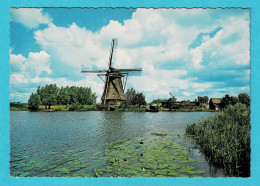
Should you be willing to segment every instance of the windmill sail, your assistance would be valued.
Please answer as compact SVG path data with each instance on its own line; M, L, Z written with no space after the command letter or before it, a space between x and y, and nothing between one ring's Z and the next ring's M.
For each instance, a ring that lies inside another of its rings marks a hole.
M117 69L114 71L121 72L127 72L138 71L142 71L142 68L138 68L134 69Z
M110 52L109 63L108 65L110 69L112 67L112 63L115 62L116 58L115 60L116 56L116 51L118 50L116 50L118 46L118 40L116 39L112 39Z

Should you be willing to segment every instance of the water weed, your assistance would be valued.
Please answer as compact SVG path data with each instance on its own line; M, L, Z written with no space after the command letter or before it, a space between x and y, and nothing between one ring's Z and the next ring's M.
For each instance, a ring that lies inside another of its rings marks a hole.
M210 118L196 124L188 125L186 129L186 134L190 135L192 139L194 139L195 143L198 144L200 149L213 164L217 167L223 168L225 175L229 176L246 177L250 176L250 113L250 109L244 105L239 103L234 106L229 107L221 113L218 114Z
M188 149L172 140L172 136L167 137L159 135L155 135L152 140L144 138L133 139L125 143L116 144L110 145L110 148L106 152L106 156L109 156L110 158L106 163L105 168L99 169L95 169L94 172L99 176L127 177L187 177L198 176L205 171L192 170L184 172L185 168L190 167L195 168L187 164L198 160L192 159L187 157L188 153Z
M18 160L15 166L11 167L11 175L23 177L25 176L52 177L188 177L199 176L205 172L196 169L190 164L193 162L198 162L198 161L189 157L188 149L178 142L173 135L161 133L155 133L160 135L149 134L148 136L140 138L134 138L127 141L123 141L113 144L108 144L105 150L99 152L95 152L88 160L92 162L98 162L91 166L84 157L84 155L90 152L84 151L74 151L70 150L66 152L52 152L39 153L32 156L24 156Z

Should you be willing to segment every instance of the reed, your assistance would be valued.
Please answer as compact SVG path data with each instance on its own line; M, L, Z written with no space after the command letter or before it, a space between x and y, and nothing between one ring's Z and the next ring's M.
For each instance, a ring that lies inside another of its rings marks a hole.
M211 162L217 167L222 167L226 176L249 177L250 175L250 151L251 153L250 144L250 108L245 105L239 103L234 106L230 106L222 112L217 114L214 116L207 119L196 124L192 124L187 126L186 130L186 134L192 138L209 160Z

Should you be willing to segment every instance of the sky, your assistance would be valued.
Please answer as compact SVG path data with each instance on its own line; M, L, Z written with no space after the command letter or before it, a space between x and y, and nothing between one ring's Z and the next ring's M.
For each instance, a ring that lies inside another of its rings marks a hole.
M241 93L250 93L250 10L237 8L221 9L203 9L199 8L185 9L150 9L100 8L96 9L86 8L10 8L10 14L10 101L28 102L29 96L36 91L37 87L55 83L59 86L77 86L90 87L98 95L97 102L99 102L103 91L104 85L103 81L95 74L80 73L82 64L88 69L107 69L112 38L118 38L118 45L115 62L111 65L116 68L143 68L141 75L128 77L126 89L133 88L137 91L144 94L148 102L157 99L168 99L171 93L179 100L193 100L199 96L207 96L221 99L225 94L234 95Z

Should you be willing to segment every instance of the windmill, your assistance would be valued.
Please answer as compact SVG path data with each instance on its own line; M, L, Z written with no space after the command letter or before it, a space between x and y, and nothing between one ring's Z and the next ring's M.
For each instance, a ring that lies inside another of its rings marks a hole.
M98 75L104 82L104 90L101 98L102 104L107 106L110 105L119 105L127 100L124 93L129 72L139 72L143 70L141 68L131 69L116 69L112 67L112 61L114 60L115 56L114 57L115 50L117 46L117 39L112 39L110 54L109 58L108 69L106 70L87 70L83 69L82 68L81 73L97 73L97 77ZM101 77L104 76L105 80Z

